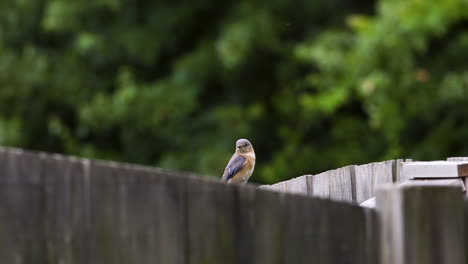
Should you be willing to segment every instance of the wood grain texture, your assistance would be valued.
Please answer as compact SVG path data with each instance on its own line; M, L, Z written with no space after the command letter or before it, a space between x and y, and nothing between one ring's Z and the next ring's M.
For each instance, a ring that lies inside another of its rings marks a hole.
M325 198L329 198L334 200L350 202L354 202L354 195L353 191L354 187L354 165L341 168L324 172L316 175L308 176L308 177L312 178L308 181L306 177L306 185L313 191L310 192L314 196Z
M327 208L323 207L325 201L315 201L303 196L291 195L287 195L281 208L283 241L288 242L283 244L282 251L283 259L283 263L310 263L312 258L316 263L328 263L329 259L329 244L327 244L327 237L329 233L329 227L327 219L329 219Z
M0 257L2 263L46 263L47 257L47 250L42 226L44 225L44 201L42 181L42 158L40 155L25 151L19 150L12 150L0 149Z
M90 232L90 224L87 220L89 213L87 210L88 206L86 202L85 180L90 176L86 174L90 171L88 167L89 162L79 159L66 157L61 155L54 155L43 158L44 210L44 232L47 243L47 259L49 263L91 263L91 258L88 243Z
M308 175L305 175L298 177L285 181L270 185L265 185L258 187L277 191L282 192L294 193L299 194L307 195L309 193L308 188L307 179Z
M466 259L465 212L465 206L459 189L455 187L417 186L387 186L378 192L377 199L378 210L381 214L381 247L382 253L381 264L398 263L404 264L409 263L451 263L458 264L465 263Z
M263 264L281 264L284 257L282 249L286 246L287 241L284 240L284 234L282 231L282 204L284 200L285 193L275 192L267 190L258 189L255 194L255 220L254 218L255 232L254 249L255 255L251 257L255 260L254 263Z
M330 198L330 177L329 177L331 173L327 172L324 172L319 174L311 176L312 184L312 195L315 196L323 198Z
M352 202L355 200L353 192L354 192L354 173L355 165L350 165L352 166L348 166L334 170L329 172L330 190L330 198L334 200Z
M355 201L358 203L361 203L375 196L375 191L378 186L383 184L392 183L394 180L394 176L395 160L387 160L389 161L377 162L363 165L355 166L355 187L356 197Z
M89 199L90 235L89 241L92 258L92 262L97 263L152 263L161 256L160 224L161 214L160 194L161 178L154 175L150 172L111 162L96 162L92 161L90 166L89 189L88 193Z
M200 179L192 179L187 182L187 194L188 256L188 262L194 264L217 263L222 263L233 264L235 261L236 248L235 237L235 215L236 217L234 194L234 189L238 185L230 184L226 184Z
M236 223L234 229L235 227L235 263L254 264L262 262L256 262L256 251L262 249L255 249L256 241L260 241L257 235L256 216L256 199L257 189L253 186L245 185L243 186L238 186L234 191L234 201Z

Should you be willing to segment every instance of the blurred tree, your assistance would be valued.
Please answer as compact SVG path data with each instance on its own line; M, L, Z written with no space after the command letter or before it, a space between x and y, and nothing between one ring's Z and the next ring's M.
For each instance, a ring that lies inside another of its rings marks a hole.
M220 176L234 148L235 139L245 137L252 141L257 153L257 167L252 179L258 182L273 182L307 173L314 173L344 165L402 157L433 159L456 155L468 155L468 147L463 140L468 131L468 112L462 111L467 102L468 71L464 61L468 58L467 2L462 0L432 1L419 0L341 1L337 0L323 1L225 1L222 5L212 0L176 1L75 0L14 0L0 2L0 144L92 157L133 162Z

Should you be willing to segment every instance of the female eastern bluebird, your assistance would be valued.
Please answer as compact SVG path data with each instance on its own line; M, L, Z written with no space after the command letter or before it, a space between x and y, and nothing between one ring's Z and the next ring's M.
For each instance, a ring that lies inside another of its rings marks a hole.
M221 181L228 183L243 183L247 182L252 173L254 169L256 156L252 144L246 139L240 139L236 141L236 150L227 165L224 171Z

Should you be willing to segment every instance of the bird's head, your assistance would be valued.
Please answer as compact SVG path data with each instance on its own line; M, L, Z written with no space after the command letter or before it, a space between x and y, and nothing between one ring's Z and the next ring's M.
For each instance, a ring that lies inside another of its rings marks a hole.
M253 149L252 145L249 140L245 139L240 139L236 141L236 150L237 152L242 154L243 153L247 153L253 151Z

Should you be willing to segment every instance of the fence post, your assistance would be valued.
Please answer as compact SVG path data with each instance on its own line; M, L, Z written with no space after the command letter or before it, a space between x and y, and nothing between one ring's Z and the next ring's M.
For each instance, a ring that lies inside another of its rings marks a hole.
M454 187L426 186L405 186L387 185L377 191L377 207L380 217L380 232L381 236L380 243L381 247L380 264L399 264L420 263L432 264L442 263L461 264L466 262L465 245L465 217L463 197L459 189Z

